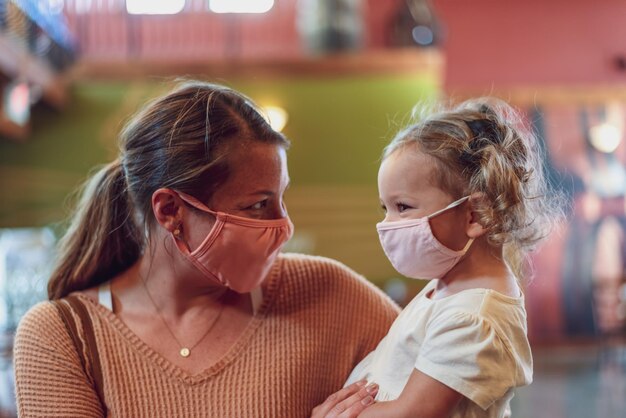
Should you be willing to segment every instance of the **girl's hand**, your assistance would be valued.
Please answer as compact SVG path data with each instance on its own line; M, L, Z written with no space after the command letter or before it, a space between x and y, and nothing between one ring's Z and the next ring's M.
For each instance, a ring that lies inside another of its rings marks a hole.
M355 418L365 409L374 403L374 398L378 391L378 385L372 384L366 387L366 381L362 380L354 383L336 392L328 397L324 402L313 409L311 418Z

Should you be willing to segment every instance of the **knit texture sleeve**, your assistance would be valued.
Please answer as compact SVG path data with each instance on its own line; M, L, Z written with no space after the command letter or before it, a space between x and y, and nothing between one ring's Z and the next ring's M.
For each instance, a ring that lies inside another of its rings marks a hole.
M22 319L17 330L14 347L14 364L18 413L20 417L103 417L104 415L97 395L84 371L74 344L56 308L50 302L42 302L32 308Z
M364 296L365 302L363 308L357 313L357 317L354 321L355 324L361 324L360 328L361 332L361 341L359 349L357 364L365 357L377 347L380 342L387 334L391 326L397 317L400 311L399 306L394 302L381 290L376 286L364 278L359 276L359 280L365 289Z
M331 364L336 373L333 391L341 387L352 370L368 353L375 349L399 313L399 307L381 290L364 277L340 262L324 257L290 253L280 255L285 264L278 307L284 312L289 312L292 318L298 318L299 326L306 327L306 335L319 335L317 341L306 344L306 350L323 350L314 356L330 356L319 364Z

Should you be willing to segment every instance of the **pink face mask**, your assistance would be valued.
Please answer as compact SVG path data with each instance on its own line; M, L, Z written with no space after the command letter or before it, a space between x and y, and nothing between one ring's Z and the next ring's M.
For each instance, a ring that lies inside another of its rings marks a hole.
M216 212L211 210L195 198L181 192L177 192L181 199L199 210L214 215L216 219L215 224L205 239L194 251L190 250L186 242L174 236L174 240L181 253L199 270L209 279L226 286L240 293L247 293L260 285L268 274L283 244L291 238L293 231L293 225L288 217L270 220L263 220L241 217L221 212Z
M426 279L441 278L456 265L469 248L474 239L470 239L461 251L455 251L446 247L435 238L430 227L429 219L461 204L470 197L466 196L452 203L446 207L428 216L420 218L393 222L383 222L376 224L382 246L387 256L396 270L405 276L416 279Z

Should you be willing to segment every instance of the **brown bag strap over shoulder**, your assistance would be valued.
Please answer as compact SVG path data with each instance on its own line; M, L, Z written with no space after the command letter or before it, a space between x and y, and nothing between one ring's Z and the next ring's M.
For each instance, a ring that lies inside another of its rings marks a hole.
M98 350L96 343L92 320L86 308L78 297L71 295L62 300L51 301L56 307L71 338L77 351L82 366L87 376L93 378L93 384L100 401L103 411L108 411L104 402L103 389L103 382L101 365ZM80 325L76 323L74 314L79 318ZM84 340L80 338L82 328Z

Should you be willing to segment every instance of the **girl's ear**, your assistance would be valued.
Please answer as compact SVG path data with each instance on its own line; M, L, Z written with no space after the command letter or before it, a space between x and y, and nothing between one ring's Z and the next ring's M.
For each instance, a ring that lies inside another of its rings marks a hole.
M173 190L165 188L160 188L153 193L152 198L152 209L155 217L158 223L169 232L173 232L180 227L182 220L182 216L184 209L183 203L179 196Z
M483 235L488 231L481 223L477 211L474 209L476 208L485 202L485 197L484 193L478 192L471 195L468 201L468 209L466 213L467 218L466 227L466 233L468 237L475 239Z

